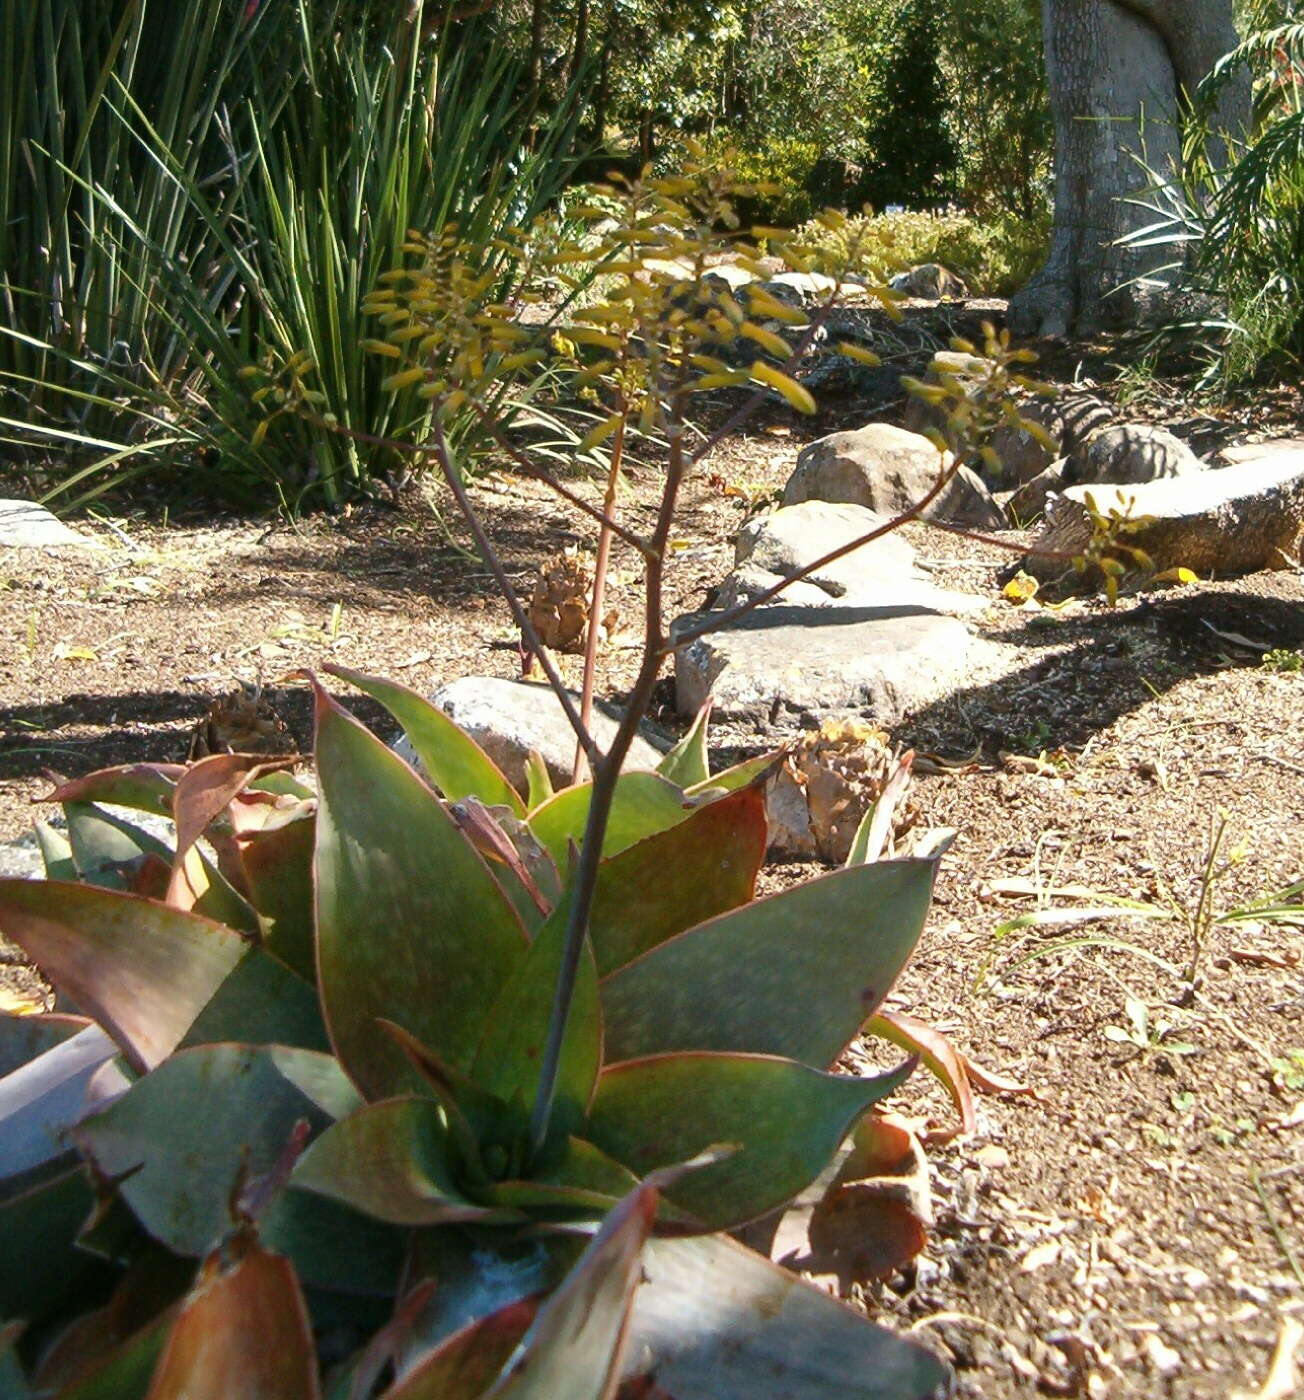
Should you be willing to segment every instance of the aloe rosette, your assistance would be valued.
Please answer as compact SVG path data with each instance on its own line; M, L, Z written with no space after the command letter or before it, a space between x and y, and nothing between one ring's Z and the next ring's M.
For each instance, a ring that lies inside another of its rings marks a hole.
M609 1395L623 1376L653 1373L672 1396L925 1396L943 1379L937 1363L720 1234L775 1212L822 1175L864 1113L903 1081L912 1064L865 1079L828 1070L877 1009L917 942L929 906L934 862L908 859L853 866L761 900L752 898L766 843L762 761L711 777L699 725L656 772L624 774L618 787L542 1140L531 1132L589 786L519 796L483 752L434 707L404 686L336 669L400 721L423 772L398 757L316 683L315 788L251 756L221 755L184 768L147 765L98 773L59 788L69 831L41 833L50 881L0 880L0 928L43 969L69 1010L0 1022L0 1306L68 1353L52 1374L91 1377L135 1354L140 1387L49 1394L179 1395L192 1359L267 1292L268 1332L311 1361L257 1394L314 1394L322 1330L344 1327L358 1347L337 1372L397 1397L561 1394L513 1387L557 1364L592 1378L567 1395ZM131 1337L111 1335L87 1301L139 1296L141 1275L165 1280ZM170 816L176 843L164 844L114 813L114 803ZM579 1296L612 1323L598 1334L556 1317ZM725 1289L741 1300L731 1316L704 1301ZM717 1313L712 1331L682 1326L701 1307Z

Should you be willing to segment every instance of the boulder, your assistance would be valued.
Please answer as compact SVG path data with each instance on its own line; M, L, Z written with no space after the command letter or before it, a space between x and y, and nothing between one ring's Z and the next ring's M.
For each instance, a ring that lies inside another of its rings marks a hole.
M89 548L100 548L100 542L76 532L61 522L46 508L34 502L20 499L0 499L0 547L10 548L21 547L41 548L67 546Z
M1262 569L1293 567L1300 563L1304 526L1304 450L1277 453L1217 470L1139 484L1072 486L1053 502L1046 526L1033 547L1073 554L1081 552L1091 537L1091 520L1084 500L1089 492L1099 511L1124 510L1145 521L1127 540L1148 553L1159 571L1184 566L1202 575L1232 576ZM1064 573L1064 561L1030 555L1023 566L1040 579L1052 578Z
M520 792L526 791L526 761L531 750L540 752L554 783L558 785L569 784L576 745L574 733L556 696L547 684L472 676L449 682L434 693L430 700L479 744ZM647 724L632 745L625 766L631 769L654 769L671 742ZM600 748L609 746L621 718L618 708L597 700L590 728ZM414 754L403 736L392 747L411 762ZM580 697L571 693L578 709Z
M1034 520L1045 513L1050 496L1064 490L1064 461L1062 459L1052 463L1036 476L1011 493L1005 503L1006 510L1014 521L1022 525Z
M879 607L847 608L776 606L759 609L721 631L694 640L675 650L677 709L684 715L695 713L709 693L715 695L715 715L761 726L798 723L850 711L888 727L967 682L986 652L996 653L998 645L978 639L965 623L914 604L895 606L888 602ZM700 615L678 620L671 637L699 620Z
M809 501L752 519L743 526L735 542L735 565L749 564L769 574L789 578L819 558L889 522L860 505ZM805 580L831 597L868 593L896 579L915 576L915 551L899 532L892 532L862 546L830 564Z
M1165 429L1151 424L1123 423L1097 431L1067 454L1063 476L1066 485L1101 484L1138 484L1197 473L1207 469L1187 446Z
M985 611L990 602L983 597L939 589L925 577L911 573L871 581L844 593L829 592L808 581L789 584L778 597L759 606L795 606L852 610L882 606L888 601L894 606L916 606L932 611L961 615ZM721 612L748 603L783 582L783 576L765 570L747 562L734 569L716 591L711 606Z
M1061 454L1048 448L1045 443L1022 427L1007 423L998 428L992 436L990 445L1000 461L999 472L989 472L989 479L1007 488L1018 488L1037 477ZM1058 405L1053 401L1035 398L1018 401L1017 408L1021 419L1036 424L1058 444L1062 442L1063 431Z
M886 423L876 423L857 430L834 433L809 445L802 451L782 496L785 506L813 500L861 505L890 518L913 506L931 491L943 462L936 447L924 436ZM1006 520L981 479L970 469L962 466L935 500L921 513L923 518L988 529L1005 528Z
M938 301L944 298L964 298L970 294L962 279L945 267L936 263L926 263L902 272L892 277L889 282L889 288L908 297L923 300Z
M1304 438L1285 438L1237 445L1224 448L1216 454L1216 463L1220 466L1241 464L1283 452L1292 452L1304 450Z

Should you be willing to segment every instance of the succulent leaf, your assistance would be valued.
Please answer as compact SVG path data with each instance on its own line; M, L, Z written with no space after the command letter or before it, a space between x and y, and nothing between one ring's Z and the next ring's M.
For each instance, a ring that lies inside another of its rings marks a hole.
M643 1252L644 1283L635 1297L630 1323L626 1379L640 1376L640 1358L649 1358L657 1383L678 1400L834 1400L926 1400L948 1391L948 1368L930 1352L860 1317L840 1302L726 1236L648 1240Z
M105 1028L136 1071L143 1072L159 1064L177 1045L238 963L255 950L235 932L210 920L135 896L82 884L0 879L0 925L61 991Z
M386 708L403 729L419 761L432 782L447 801L455 802L472 795L488 806L507 805L517 817L525 817L525 804L494 762L473 739L428 700L406 686L336 665L327 665L323 670L354 685Z
M316 752L321 793L316 828L316 899L319 981L329 1032L343 1065L369 1098L384 1098L422 1087L404 1056L376 1019L385 1016L399 1023L453 1068L467 1068L482 1031L485 1011L525 957L526 933L489 870L432 790L401 760L318 688Z
M863 1111L903 1083L915 1064L910 1059L889 1073L865 1079L825 1074L793 1061L771 1056L698 1052L660 1055L609 1066L601 1074L589 1119L588 1136L602 1150L643 1177L655 1169L686 1161L713 1145L733 1145L738 1149L724 1161L690 1173L666 1189L667 1200L697 1217L707 1229L729 1229L756 1218L784 1203L818 1176Z
M305 1119L315 1133L360 1105L357 1094L332 1058L311 1051L226 1044L199 1046L179 1051L108 1107L82 1121L75 1138L103 1175L119 1180L118 1190L147 1232L175 1252L193 1257L205 1255L231 1226L230 1198L241 1178L266 1173L276 1161L298 1120Z
M657 773L684 789L709 781L710 773L707 752L708 725L712 702L709 696L696 715L689 729L676 745L666 754L657 767Z
M764 793L754 784L696 808L680 823L641 841L602 862L588 929L600 975L606 976L678 933L752 900L756 877L765 856L767 833Z
M469 1073L482 1089L504 1101L533 1102L552 1014L557 982L565 947L569 901L563 901L544 924L520 966L503 988L484 1021L484 1030ZM596 967L592 950L586 941L568 1014L552 1108L550 1135L564 1137L582 1125L602 1062L602 1016Z
M935 866L930 861L902 860L846 868L725 914L675 936L603 980L602 992L608 1061L623 1060L670 1051L707 1049L781 1055L821 1069L832 1063L887 994L917 942L927 913Z
M238 1395L244 1400L318 1400L320 1392L316 1354L304 1298L291 1262L252 1245L228 1268L218 1254L206 1261L198 1283L183 1304L165 1344L145 1400L219 1400Z
M603 844L603 855L608 858L651 835L669 828L684 820L692 808L681 789L658 774L636 771L623 773L617 788ZM568 848L572 842L578 846L582 841L592 793L592 782L587 782L563 789L531 814L530 824L537 838L550 852L559 869L566 869Z
M402 1097L365 1105L327 1129L309 1148L295 1168L291 1181L296 1187L333 1198L369 1216L391 1224L412 1227L471 1221L505 1221L522 1218L516 1211L490 1211L468 1199L458 1183L458 1151L438 1104L428 1098Z

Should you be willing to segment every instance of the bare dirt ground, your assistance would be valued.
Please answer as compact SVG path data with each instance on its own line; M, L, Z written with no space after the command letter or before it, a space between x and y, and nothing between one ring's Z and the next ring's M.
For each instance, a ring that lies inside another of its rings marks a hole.
M928 1249L912 1270L859 1302L887 1324L930 1340L955 1362L963 1395L1152 1396L1212 1400L1259 1391L1284 1319L1304 1316L1304 932L1263 919L1209 926L1197 916L1212 827L1226 817L1220 867L1208 908L1220 914L1304 877L1304 673L1265 669L1265 650L1304 648L1304 577L1288 572L1152 592L1108 610L1096 602L1034 613L1000 602L998 576L1009 554L915 526L909 537L943 583L993 598L978 626L1018 648L1016 666L908 719L895 736L924 754L914 792L925 823L958 827L923 942L895 1001L941 1028L980 1064L1030 1085L1037 1097L983 1097L979 1135L931 1148L936 1219ZM209 522L154 529L141 511L87 527L103 544L95 554L0 556L0 840L27 830L50 771L72 775L120 761L184 758L192 724L237 678L264 681L303 749L310 743L307 695L275 682L290 669L334 661L398 678L424 691L463 674L517 675L517 635L461 530L415 504L288 526ZM866 417L844 403L811 425L777 414L727 443L688 487L669 584L675 609L695 608L732 563L732 538L750 504L783 483L801 440ZM589 533L578 514L521 478L496 477L476 489L493 537L524 588L537 561ZM1044 905L1071 904L1073 888L1172 906L1173 918L1027 928L997 938L1001 922ZM917 1074L895 1107L947 1127L955 1120L939 1088ZM635 524L651 510L658 482L647 470L628 481L627 512ZM618 699L636 655L617 646L605 655L604 688ZM720 762L775 737L722 731ZM11 990L40 986L11 954L0 972ZM765 872L770 889L816 871L788 865ZM1183 969L1199 966L1197 998L1179 1005ZM674 724L668 680L656 718ZM1095 941L1045 954L1073 933Z

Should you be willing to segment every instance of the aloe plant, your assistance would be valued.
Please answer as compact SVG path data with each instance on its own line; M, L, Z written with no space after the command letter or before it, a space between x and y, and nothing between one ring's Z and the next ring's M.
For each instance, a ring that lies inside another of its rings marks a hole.
M142 1273L167 1273L140 1370L156 1395L180 1393L179 1368L266 1289L277 1298L266 1333L302 1351L301 1318L350 1317L362 1338L427 1274L441 1281L398 1350L437 1370L462 1325L484 1320L557 1283L585 1233L610 1212L651 1210L643 1183L705 1152L715 1155L662 1185L650 1228L648 1299L630 1325L646 1342L630 1374L664 1347L700 1288L749 1277L743 1292L798 1289L801 1329L840 1336L861 1357L890 1358L911 1381L848 1380L776 1393L925 1395L939 1377L934 1363L713 1233L771 1213L821 1176L863 1113L902 1082L912 1062L872 1078L846 1078L827 1069L880 1003L917 941L929 903L933 862L913 859L851 866L769 899L751 898L765 846L762 764L709 776L697 730L653 773L628 773L619 781L542 1142L530 1131L591 783L547 795L531 810L472 740L416 693L377 678L337 671L395 714L430 780L423 779L316 684L316 788L248 755L108 770L60 787L68 831L41 834L51 880L0 882L0 925L43 969L72 1011L0 1022L0 1051L20 1063L0 1085L6 1119L0 1257L12 1264L42 1237L43 1287L7 1266L4 1313L66 1327L57 1347L94 1332L94 1362L115 1374L124 1357L82 1313L91 1285L123 1295ZM683 1396L723 1394L706 1353L678 1357ZM165 843L114 813L121 805L172 817L176 842ZM394 1395L481 1395L418 1385L419 1365ZM511 1394L503 1351L483 1394Z

